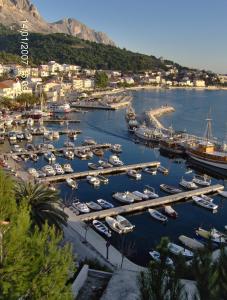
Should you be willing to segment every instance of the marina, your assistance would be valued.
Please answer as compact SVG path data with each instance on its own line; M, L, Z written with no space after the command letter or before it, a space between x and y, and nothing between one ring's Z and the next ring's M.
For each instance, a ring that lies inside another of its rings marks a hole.
M224 189L225 188L221 185L215 185L208 188L203 188L192 191L179 193L179 194L154 199L131 204L117 207L106 210L104 210L97 212L90 212L92 213L77 216L77 220L80 221L89 221L97 219L103 219L106 217L115 216L120 214L124 214L131 213L143 210L150 208L159 207L163 205L173 203L184 200L188 200L192 197L198 195L209 193L215 193Z

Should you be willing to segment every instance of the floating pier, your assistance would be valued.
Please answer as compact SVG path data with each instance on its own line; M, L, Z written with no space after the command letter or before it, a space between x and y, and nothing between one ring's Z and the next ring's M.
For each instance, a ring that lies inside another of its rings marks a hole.
M10 153L9 152L5 153L2 153L2 155L11 157L13 155L21 155L38 154L43 154L49 151L50 152L54 153L57 152L63 152L63 150L74 150L72 151L79 150L83 150L88 149L92 150L97 149L108 149L112 146L111 145L110 143L106 143L104 144L88 145L84 146L72 147L66 147L51 149L42 149L31 151L14 152Z
M158 198L150 200L142 201L127 205L125 205L109 209L98 211L93 212L76 216L75 217L76 220L81 221L91 221L95 219L102 219L108 216L115 216L120 214L124 214L131 213L148 209L149 208L153 208L168 204L190 199L193 196L198 196L202 194L214 193L220 190L224 190L224 186L218 184L209 187L201 188L192 191L188 191L176 194Z
M74 119L44 119L43 122L46 123L62 123L60 122L68 123L66 122L71 123L80 123L80 120Z
M152 162L140 163L116 167L106 168L107 169L90 170L68 174L61 175L51 176L40 179L40 182L46 183L49 182L63 181L69 178L76 179L82 179L87 177L88 176L93 176L111 174L123 173L129 170L134 169L142 169L148 167L160 166L160 162L156 161Z

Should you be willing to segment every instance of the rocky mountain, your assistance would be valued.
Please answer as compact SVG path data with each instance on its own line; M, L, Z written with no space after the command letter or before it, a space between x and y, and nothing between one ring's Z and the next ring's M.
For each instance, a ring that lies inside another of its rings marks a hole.
M102 32L98 32L88 27L75 19L67 18L68 19L63 19L53 23L49 23L44 20L35 6L28 0L0 0L0 23L13 29L18 29L21 25L21 21L27 19L29 22L29 30L32 32L37 32L46 34L51 33L63 33L71 35L86 40L92 41L109 45L114 45L114 43L106 34Z

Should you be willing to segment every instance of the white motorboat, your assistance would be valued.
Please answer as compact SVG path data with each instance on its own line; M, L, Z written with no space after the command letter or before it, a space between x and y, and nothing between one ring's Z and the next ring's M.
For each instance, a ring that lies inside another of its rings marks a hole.
M118 192L113 194L113 198L123 203L133 203L135 200L134 195L130 194L132 193L126 192L122 192L124 193Z
M115 206L111 203L103 199L98 199L97 201L100 206L105 209L109 209L114 207Z
M168 169L161 165L157 167L157 171L165 175L168 175L169 171Z
M70 150L64 149L63 152L63 156L64 154L65 158L69 159L73 159L74 157L74 152Z
M213 228L209 231L205 230L201 228L198 228L198 230L196 230L196 234L199 236L200 236L205 239L209 239L213 242L220 244L226 244L227 242L227 235L224 234L220 232L214 228Z
M177 218L178 217L178 213L173 209L171 205L164 205L164 206L163 210L165 214L173 218Z
M89 213L90 211L90 210L86 204L79 201L76 201L72 203L72 206L76 208L79 212L84 213Z
M218 191L218 194L222 196L223 197L227 198L227 191Z
M115 144L111 146L110 150L115 153L121 153L122 152L122 148L120 144Z
M12 146L12 151L16 153L24 152L23 151L23 149L18 145L16 144Z
M112 167L112 163L111 165L108 161L100 160L99 159L98 163L102 168L106 169L107 168L111 168Z
M116 232L120 234L124 233L123 232L122 227L119 222L115 219L111 217L106 217L105 220L109 227L115 231Z
M51 152L48 152L44 153L44 158L50 163L54 163L56 160L56 156Z
M28 141L32 141L32 137L33 138L31 133L29 132L24 132L24 139Z
M168 219L167 217L158 211L154 209L148 209L148 211L153 218L162 222L166 222Z
M78 187L78 185L76 181L70 178L67 178L66 181L68 185L69 186L73 189L77 189Z
M46 173L42 172L44 171L39 170L38 172L37 170L38 176L38 178L42 178L46 177Z
M192 198L196 204L200 206L208 209L214 211L218 209L218 205L215 204L210 201L205 200L202 198L197 196L193 196Z
M94 163L88 163L88 167L91 169L96 170L102 170L103 168L103 167L98 165Z
M24 134L22 132L18 132L16 135L17 139L19 140L23 140L24 138Z
M109 162L114 166L121 166L125 164L119 159L119 157L117 155L111 155L109 159Z
M96 230L108 237L111 237L111 232L105 224L100 221L96 220L93 220L92 223Z
M72 142L67 141L65 142L64 143L64 147L70 148L74 148L75 146L76 145Z
M167 193L172 194L176 194L182 192L182 190L173 186L168 185L164 184L162 184L161 183L160 188Z
M15 155L13 155L11 156L13 160L17 162L21 162L23 160L19 157L21 156Z
M100 181L101 180L97 179L97 177L91 176L87 176L87 179L90 184L94 186L99 186L100 185Z
M42 170L46 175L47 176L55 176L56 175L56 171L54 170L52 166L48 165L46 167L45 165L42 169Z
M127 173L127 175L133 178L138 180L142 178L140 177L142 177L140 173L135 170L128 170Z
M132 194L136 196L137 196L143 200L148 200L149 198L149 196L147 194L139 192L140 191L133 191Z
M212 202L213 200L214 199L206 195L203 194L199 196L201 197L201 198L207 201L208 201Z
M53 139L59 139L60 136L58 131L53 131L52 133Z
M93 201L89 201L91 202L86 202L86 205L91 209L97 211L102 210L102 207L97 203Z
M35 154L30 154L30 156L29 156L31 160L34 160L32 161L37 162L39 157L38 156L38 155L34 153Z
M149 254L152 258L153 260L157 262L161 262L160 255L161 254L157 251L150 251ZM166 259L166 265L173 266L174 264L172 259L168 257Z
M56 172L57 175L63 175L64 173L64 171L60 164L54 164L53 167Z
M193 252L174 243L169 243L168 246L169 251L173 254L176 255L182 255L186 257L187 258L192 258L194 256Z
M39 177L38 174L37 170L33 168L29 168L28 171L28 173L34 177L38 178Z
M69 113L71 110L71 108L69 104L67 103L53 103L55 104L51 104L50 108L49 106L49 111L53 113Z
M179 238L179 239L183 245L192 250L196 250L195 251L199 250L204 249L204 244L203 244L200 242L194 239L188 237L184 235L180 235Z
M209 179L205 176L195 176L192 181L196 184L201 186L205 186L206 187L211 185L211 180Z
M97 143L94 139L90 138L88 138L84 140L83 145L86 146L90 146L98 144Z
M100 181L101 182L105 184L107 184L109 181L110 180L106 177L102 175L97 175L97 177Z
M143 169L144 172L152 175L156 175L157 173L157 167L147 167Z
M116 219L119 223L119 226L123 229L121 230L125 233L132 231L135 227L135 225L133 225L124 217L120 215L118 215L117 214Z
M191 181L187 181L183 178L182 178L179 184L186 189L191 190L197 189L198 187L195 183Z
M64 164L63 167L64 172L67 173L73 173L74 170L73 169L70 164Z
M146 187L143 191L143 193L149 197L149 199L154 199L159 197L159 196L156 192L155 194L155 189L153 187L147 186Z

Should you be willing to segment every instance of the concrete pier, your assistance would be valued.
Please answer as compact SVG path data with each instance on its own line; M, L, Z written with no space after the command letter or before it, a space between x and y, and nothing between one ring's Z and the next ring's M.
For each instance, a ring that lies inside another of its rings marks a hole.
M218 184L209 187L201 188L192 191L188 191L176 194L158 198L144 201L137 202L132 204L126 205L121 206L105 210L97 211L86 214L84 214L74 217L79 221L90 221L96 219L102 219L108 216L117 216L115 215L130 213L145 210L149 208L153 208L168 204L170 204L184 200L188 200L189 199L193 196L198 196L202 194L214 193L220 190L224 190L224 186Z
M163 115L163 114L170 113L175 111L174 107L170 106L162 106L160 107L155 109L149 110L151 111L146 112L146 116L148 120L151 124L157 128L161 129L165 129L161 122L156 118L159 117Z
M82 179L87 177L88 176L95 176L99 175L112 174L123 173L129 170L134 169L142 169L148 167L160 166L160 162L156 161L152 161L154 162L140 163L134 164L121 166L119 167L113 167L104 169L92 170L88 170L86 171L69 174L59 175L55 176L51 176L40 179L40 182L45 182L43 183L50 182L63 181L69 178L78 179Z

